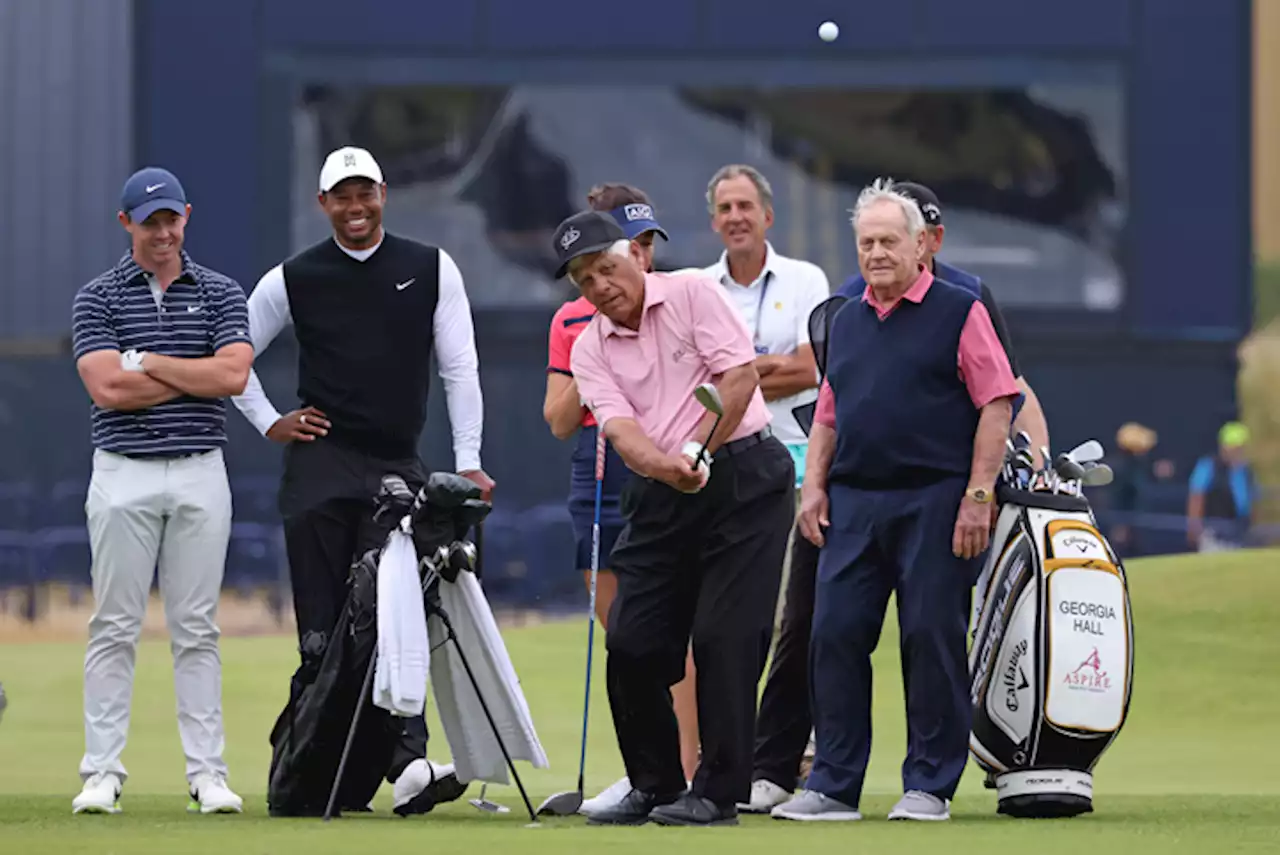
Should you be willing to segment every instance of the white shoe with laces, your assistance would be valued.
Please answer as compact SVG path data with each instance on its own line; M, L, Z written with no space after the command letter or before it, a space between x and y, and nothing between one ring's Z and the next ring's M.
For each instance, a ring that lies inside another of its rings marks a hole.
M780 786L766 779L758 779L752 783L749 801L748 803L738 803L737 808L740 812L751 813L768 813L775 807L786 802L791 798L792 794Z
M198 775L192 780L189 789L192 801L188 804L188 811L193 813L197 812L202 814L241 813L243 805L241 797L229 789L223 776L206 772Z
M577 813L589 817L596 813L614 808L631 793L632 789L629 777L624 776L593 798L584 800ZM686 788L691 789L691 782L687 781Z
M122 811L118 801L122 788L122 782L119 776L113 773L95 773L86 780L79 795L73 799L73 814L87 813L94 814L116 814Z
M916 790L911 790L904 795L887 816L891 820L944 821L949 820L949 802L931 794Z

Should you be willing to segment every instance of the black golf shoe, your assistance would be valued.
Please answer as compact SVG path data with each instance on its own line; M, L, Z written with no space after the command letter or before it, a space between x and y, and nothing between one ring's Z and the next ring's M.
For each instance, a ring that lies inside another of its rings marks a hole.
M706 798L687 791L672 803L655 807L650 814L650 819L657 824L667 826L728 826L739 825L738 813L736 805L720 806Z
M657 795L643 792L633 788L619 803L612 807L593 813L588 819L588 825L623 825L630 826L643 825L650 821L651 815L655 808L674 803L680 798L680 794Z

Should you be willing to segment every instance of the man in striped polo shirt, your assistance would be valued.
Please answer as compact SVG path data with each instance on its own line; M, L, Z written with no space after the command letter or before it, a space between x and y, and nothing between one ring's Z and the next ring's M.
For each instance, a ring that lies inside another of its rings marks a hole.
M133 174L124 186L119 220L131 238L131 253L77 292L73 312L73 344L78 372L92 400L93 471L86 502L95 611L90 622L84 679L85 752L80 767L83 789L73 802L73 813L117 813L126 771L120 760L127 738L136 649L156 563L173 653L179 727L193 812L239 812L243 802L226 784L217 608L231 526L231 498L223 458L225 397L243 392L253 358L245 294L234 280L193 262L182 248L190 206L179 180L165 169L147 168Z

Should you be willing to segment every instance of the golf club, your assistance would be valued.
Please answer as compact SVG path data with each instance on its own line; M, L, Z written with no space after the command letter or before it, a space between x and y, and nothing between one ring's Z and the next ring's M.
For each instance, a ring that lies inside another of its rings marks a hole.
M595 472L596 482L590 576L590 595L588 640L579 772L576 790L554 794L546 799L537 810L537 815L569 816L577 813L584 800L585 757L587 744L590 691L598 574L600 561L600 523L602 499L602 489L606 455L606 442L604 434L602 430L597 435Z
M487 783L484 783L479 797L468 801L472 806L484 812L493 813L510 813L509 807L490 801L486 797Z
M1085 467L1065 453L1059 455L1054 464L1054 468L1061 479L1068 481L1076 481L1082 479L1086 473Z
M1096 440L1088 440L1070 451L1066 453L1071 459L1078 463L1095 462L1101 460L1104 455L1104 450L1101 444Z
M698 386L694 392L694 396L704 408L716 416L713 426L702 446L697 462L702 462L706 456L706 450L711 438L715 433L723 416L723 402L717 388L713 384L705 383Z
M1104 486L1111 483L1114 477L1113 471L1109 465L1105 464L1097 464L1087 468L1081 482L1085 486Z

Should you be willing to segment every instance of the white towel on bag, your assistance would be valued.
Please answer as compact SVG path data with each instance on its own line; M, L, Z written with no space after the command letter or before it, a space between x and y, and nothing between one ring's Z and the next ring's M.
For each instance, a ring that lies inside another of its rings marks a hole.
M376 584L377 606L377 642L373 697L374 704L398 716L409 717L422 715L425 707L430 655L428 635L416 550L410 535L398 529L390 534L379 561Z

